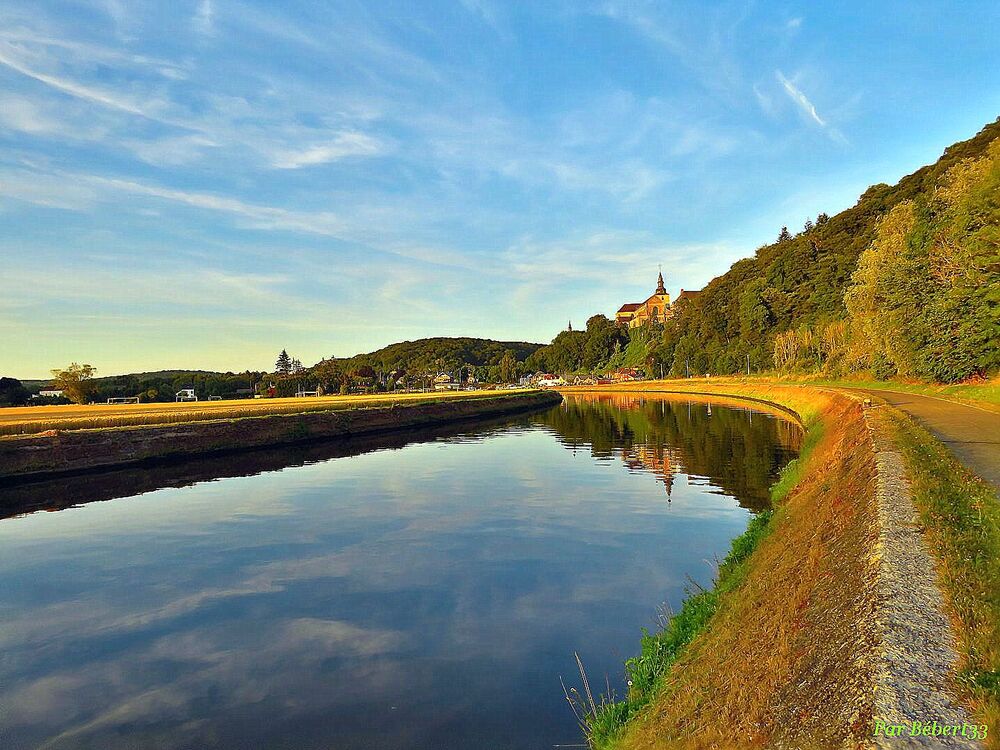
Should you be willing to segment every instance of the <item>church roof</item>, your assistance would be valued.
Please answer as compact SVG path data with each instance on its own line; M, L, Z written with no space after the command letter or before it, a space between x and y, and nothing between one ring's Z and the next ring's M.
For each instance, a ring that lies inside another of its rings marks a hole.
M644 303L627 303L622 305L617 312L633 312L641 307Z

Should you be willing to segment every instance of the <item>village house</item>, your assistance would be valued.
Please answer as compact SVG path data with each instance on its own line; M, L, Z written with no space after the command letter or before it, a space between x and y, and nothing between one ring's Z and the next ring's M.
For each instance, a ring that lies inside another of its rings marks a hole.
M685 290L681 289L679 294L674 303L677 306L695 299L701 294L701 291Z

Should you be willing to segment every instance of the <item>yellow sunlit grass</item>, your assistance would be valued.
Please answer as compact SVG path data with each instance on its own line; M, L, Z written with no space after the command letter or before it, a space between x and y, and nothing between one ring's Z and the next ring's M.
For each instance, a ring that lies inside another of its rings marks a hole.
M619 736L603 746L618 749L758 747L781 740L788 746L834 746L849 736L856 740L865 733L873 710L871 670L872 635L863 625L871 620L875 572L870 558L876 527L873 493L874 461L860 407L825 390L734 379L636 383L619 387L621 391L637 394L661 391L710 393L767 400L795 410L809 430L801 459L789 465L775 491L777 503L771 530L749 560L742 584L721 594L718 609L705 630L693 640L659 683L651 702L635 714ZM830 701L830 694L842 695L844 700Z
M281 398L235 401L214 401L112 405L74 405L8 408L0 410L0 436L28 435L54 430L94 429L230 419L261 416L378 407L399 403L411 404L434 401L496 397L518 391L466 391L454 392L332 396L299 398Z
M744 581L720 596L719 608L705 629L670 668L653 699L604 748L623 749L757 747L772 744L791 747L839 746L848 736L857 741L868 735L873 711L871 652L877 635L872 630L875 533L878 527L873 497L874 457L861 411L846 399L833 397L834 388L789 384L763 378L727 378L629 383L614 390L635 394L659 392L727 394L769 400L795 410L809 429L801 458L788 466L774 490L777 502L772 531L751 556ZM904 453L913 484L914 498L942 564L942 583L955 615L965 681L978 717L992 728L1000 714L1000 693L996 686L998 607L989 592L996 591L997 525L996 494L984 483L968 474L937 441L900 413L872 413L897 425L893 437ZM952 398L965 394L951 392L937 395ZM987 746L1000 747L992 736Z

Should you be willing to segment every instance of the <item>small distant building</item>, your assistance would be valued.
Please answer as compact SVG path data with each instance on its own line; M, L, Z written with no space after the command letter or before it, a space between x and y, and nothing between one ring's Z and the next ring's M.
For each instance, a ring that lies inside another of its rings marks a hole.
M64 390L58 389L41 389L37 395L38 397L45 398L61 398L65 396Z
M188 389L182 389L175 394L175 402L195 402L199 400L193 387Z
M554 387L562 385L566 385L566 381L560 376L550 373L544 373L536 379L535 384L540 387Z
M675 301L675 305L680 305L680 304L695 300L701 293L701 291L689 290L681 289L679 294Z
M443 373L436 376L433 380L433 384L434 390L442 391L447 390L455 390L460 389L461 384L455 381L452 377L453 376Z
M622 367L609 374L609 379L614 382L623 382L640 380L644 378L644 373L637 368L631 367Z

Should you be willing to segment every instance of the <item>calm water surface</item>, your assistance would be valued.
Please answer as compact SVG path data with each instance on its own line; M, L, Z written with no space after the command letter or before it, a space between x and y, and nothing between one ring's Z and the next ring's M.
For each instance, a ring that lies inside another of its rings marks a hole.
M640 626L653 626L658 606L678 607L689 579L708 585L715 561L766 500L768 486L798 447L798 429L770 415L702 403L621 397L573 398L548 412L487 424L361 443L272 451L0 489L0 508L73 508L0 519L0 748L120 748L527 749L582 742L558 681L577 682L573 651L579 651L594 682L621 684L622 660L637 650Z

